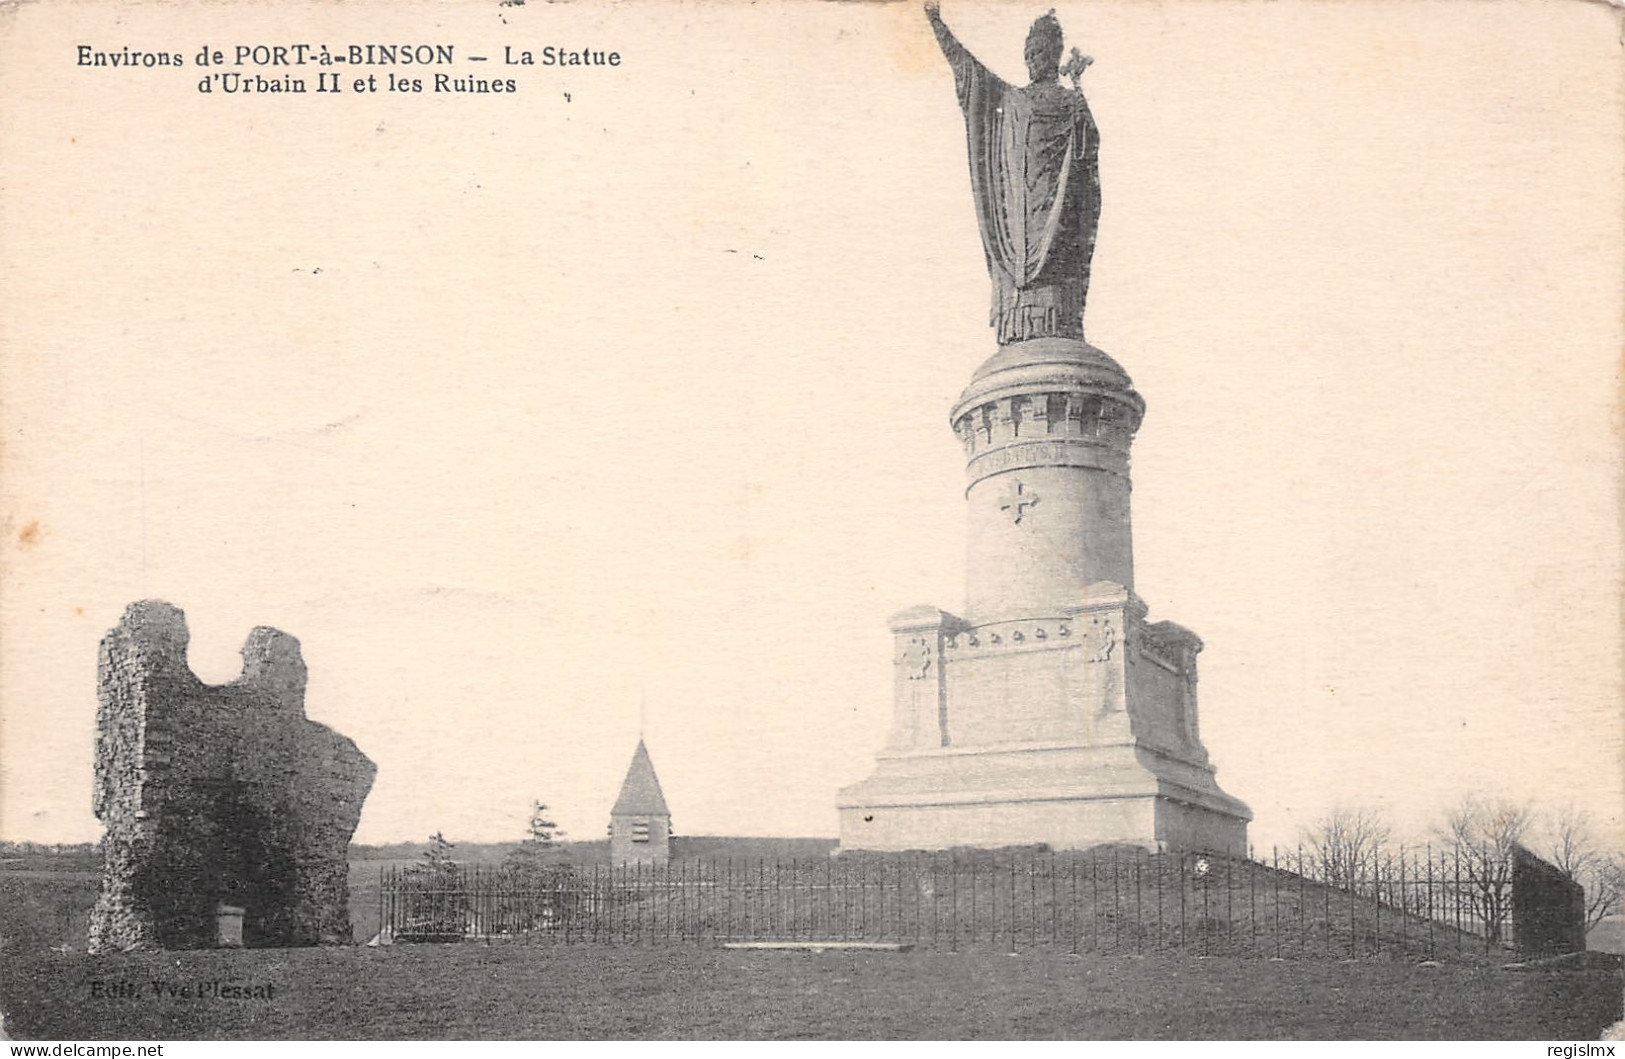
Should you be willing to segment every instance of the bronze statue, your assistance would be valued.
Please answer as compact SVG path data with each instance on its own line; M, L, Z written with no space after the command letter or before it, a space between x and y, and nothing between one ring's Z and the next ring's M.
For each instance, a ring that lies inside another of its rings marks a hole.
M938 3L928 0L924 9L954 74L959 102L965 117L972 189L992 287L991 321L1001 345L1042 337L1082 338L1082 321L1100 209L1097 128L1077 80L1090 60L1074 51L1066 69L1074 88L1059 84L1063 46L1061 27L1052 10L1032 23L1024 53L1032 83L1020 88L1007 84L969 53L941 20Z

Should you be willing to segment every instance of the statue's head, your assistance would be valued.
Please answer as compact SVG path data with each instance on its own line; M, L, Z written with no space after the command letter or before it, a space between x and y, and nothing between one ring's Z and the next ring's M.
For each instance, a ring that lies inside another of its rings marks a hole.
M1063 48L1063 37L1060 23L1052 9L1048 13L1034 21L1029 31L1024 50L1025 58L1031 80L1037 83L1057 80Z

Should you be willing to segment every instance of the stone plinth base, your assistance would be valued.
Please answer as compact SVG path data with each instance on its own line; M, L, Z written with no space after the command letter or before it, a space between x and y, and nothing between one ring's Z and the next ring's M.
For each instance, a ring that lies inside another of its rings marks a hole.
M893 725L870 778L839 793L842 849L902 850L1044 844L1060 850L1123 842L1147 848L1245 853L1249 809L1219 788L1196 724L1196 658L1202 643L1193 632L1170 622L1147 623L1145 605L1121 585L1101 581L1053 615L975 622L926 606L903 611L891 620L895 644Z
M842 791L838 802L841 850L905 850L1044 845L1057 850L1082 849L1112 842L1155 849L1199 850L1245 854L1248 808L1216 788L1209 768L1169 758L1130 744L1111 747L1038 746L976 751L943 751L881 757L874 776Z

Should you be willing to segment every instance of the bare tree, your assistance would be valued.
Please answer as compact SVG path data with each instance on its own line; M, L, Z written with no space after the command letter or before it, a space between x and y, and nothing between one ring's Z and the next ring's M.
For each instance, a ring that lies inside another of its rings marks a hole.
M1458 864L1457 879L1461 897L1484 928L1486 936L1493 941L1500 941L1511 912L1511 888L1515 850L1530 829L1531 813L1527 805L1502 798L1491 799L1469 794L1449 811L1438 831L1447 853Z
M1385 847L1391 839L1392 829L1382 811L1371 807L1339 805L1301 831L1301 839L1310 859L1305 866L1322 880L1354 890L1360 881L1372 875Z
M1569 805L1546 814L1542 822L1542 852L1553 865L1584 887L1586 903L1586 929L1590 930L1605 917L1619 912L1625 903L1625 856L1605 851L1597 840L1590 813Z
M1586 888L1587 900L1587 912L1586 927L1588 931L1604 919L1625 910L1625 855L1614 853L1606 856L1599 856L1588 871L1588 876L1580 880Z

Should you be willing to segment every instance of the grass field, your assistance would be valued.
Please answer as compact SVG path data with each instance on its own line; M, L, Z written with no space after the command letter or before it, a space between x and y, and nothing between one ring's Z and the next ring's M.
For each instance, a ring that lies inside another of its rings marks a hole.
M66 945L81 952L85 947L90 913L99 889L100 871L83 870L0 869L0 958L8 960L45 953L54 947Z
M462 944L337 949L202 951L95 958L58 954L7 964L0 985L6 1032L16 1039L465 1039L695 1038L978 1039L1025 1038L1126 1039L1592 1039L1621 1016L1621 979L1617 970L1562 973L1406 963L971 954L731 951L712 947L626 948ZM163 990L216 982L260 997L172 996ZM136 995L107 996L121 982Z

